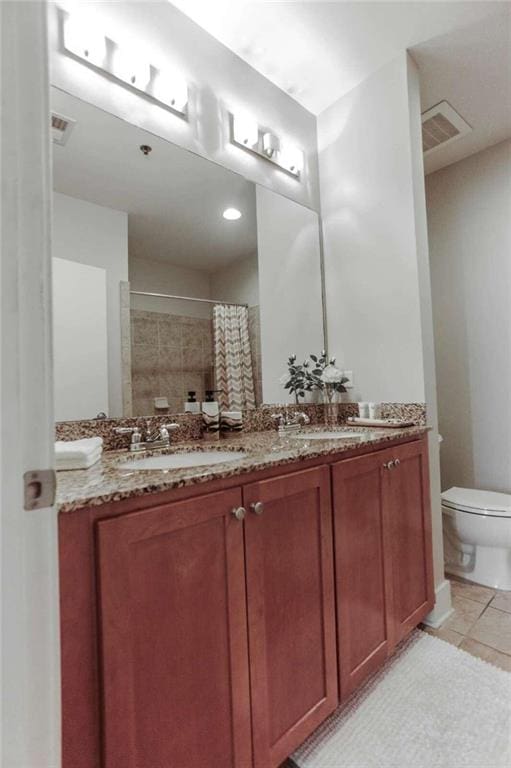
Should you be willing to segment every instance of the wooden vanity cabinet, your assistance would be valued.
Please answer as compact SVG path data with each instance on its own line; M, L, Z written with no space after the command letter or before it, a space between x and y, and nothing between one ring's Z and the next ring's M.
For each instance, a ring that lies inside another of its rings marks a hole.
M63 768L277 768L339 704L348 696L391 655L394 647L433 607L433 594L427 444L424 438L353 456L329 456L209 483L61 514L59 520L62 644Z
M343 702L373 673L380 667L396 646L425 616L434 606L427 442L422 439L365 456L338 462L332 468L337 608L338 651L340 698Z
M387 508L384 502L383 451L365 456L346 460L333 464L332 473L335 548L339 675L340 700L344 701L368 677L379 668L389 655L392 642L391 637L391 579L386 555L390 549L390 538L386 529Z
M254 760L254 768L272 768L281 764L338 705L330 479L329 467L323 466L250 484L244 488L244 503L247 510L245 529L248 616Z
M252 761L244 560L243 547L243 525L231 512L241 505L241 490L233 489L97 522L100 661L102 696L103 768L201 768L250 768Z
M389 466L384 471L384 495L388 535L388 552L387 559L391 571L392 593L392 643L397 644L419 624L434 606L434 590L428 452L427 439L400 445L386 451L382 464Z

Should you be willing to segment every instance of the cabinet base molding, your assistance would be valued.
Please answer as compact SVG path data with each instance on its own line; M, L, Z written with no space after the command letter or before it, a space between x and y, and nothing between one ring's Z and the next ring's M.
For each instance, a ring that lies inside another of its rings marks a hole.
M427 615L423 621L424 624L435 629L439 628L452 614L454 610L452 606L451 595L451 589L450 582L445 579L435 588L435 604L433 609Z

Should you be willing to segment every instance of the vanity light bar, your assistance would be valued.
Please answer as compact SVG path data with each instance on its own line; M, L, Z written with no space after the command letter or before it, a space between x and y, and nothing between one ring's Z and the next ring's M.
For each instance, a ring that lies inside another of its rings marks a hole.
M303 171L304 165L304 154L300 148L282 141L275 135L261 128L256 121L245 113L230 113L230 140L233 145L250 152L274 164L295 178L299 179Z
M146 96L164 105L182 116L187 117L188 93L188 86L185 80L176 73L171 73L156 67L149 62L119 45L91 25L89 20L68 14L63 20L63 46L65 51L83 62L112 76L117 80L142 93Z

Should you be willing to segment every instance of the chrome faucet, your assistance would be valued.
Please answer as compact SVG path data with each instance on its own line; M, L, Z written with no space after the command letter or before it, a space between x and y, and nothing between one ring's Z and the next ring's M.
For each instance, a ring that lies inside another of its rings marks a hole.
M287 412L272 414L271 418L277 422L278 432L279 436L284 436L291 433L300 431L302 427L310 424L310 418L306 413L294 411L290 413Z
M124 435L131 434L131 439L129 449L130 452L142 451L150 449L169 448L171 443L170 433L178 429L180 424L174 423L164 424L151 431L150 421L146 421L146 432L145 439L142 439L142 434L139 427L120 427L113 430L116 435Z

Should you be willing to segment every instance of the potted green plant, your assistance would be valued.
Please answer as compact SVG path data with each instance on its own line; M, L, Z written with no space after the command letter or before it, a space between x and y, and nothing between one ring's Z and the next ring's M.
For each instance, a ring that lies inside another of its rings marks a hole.
M297 356L292 354L288 359L287 364L288 370L281 378L281 382L286 390L295 396L295 402L299 404L299 397L304 398L306 392L312 390L313 384L309 369L310 365L307 360L300 364L296 362Z

